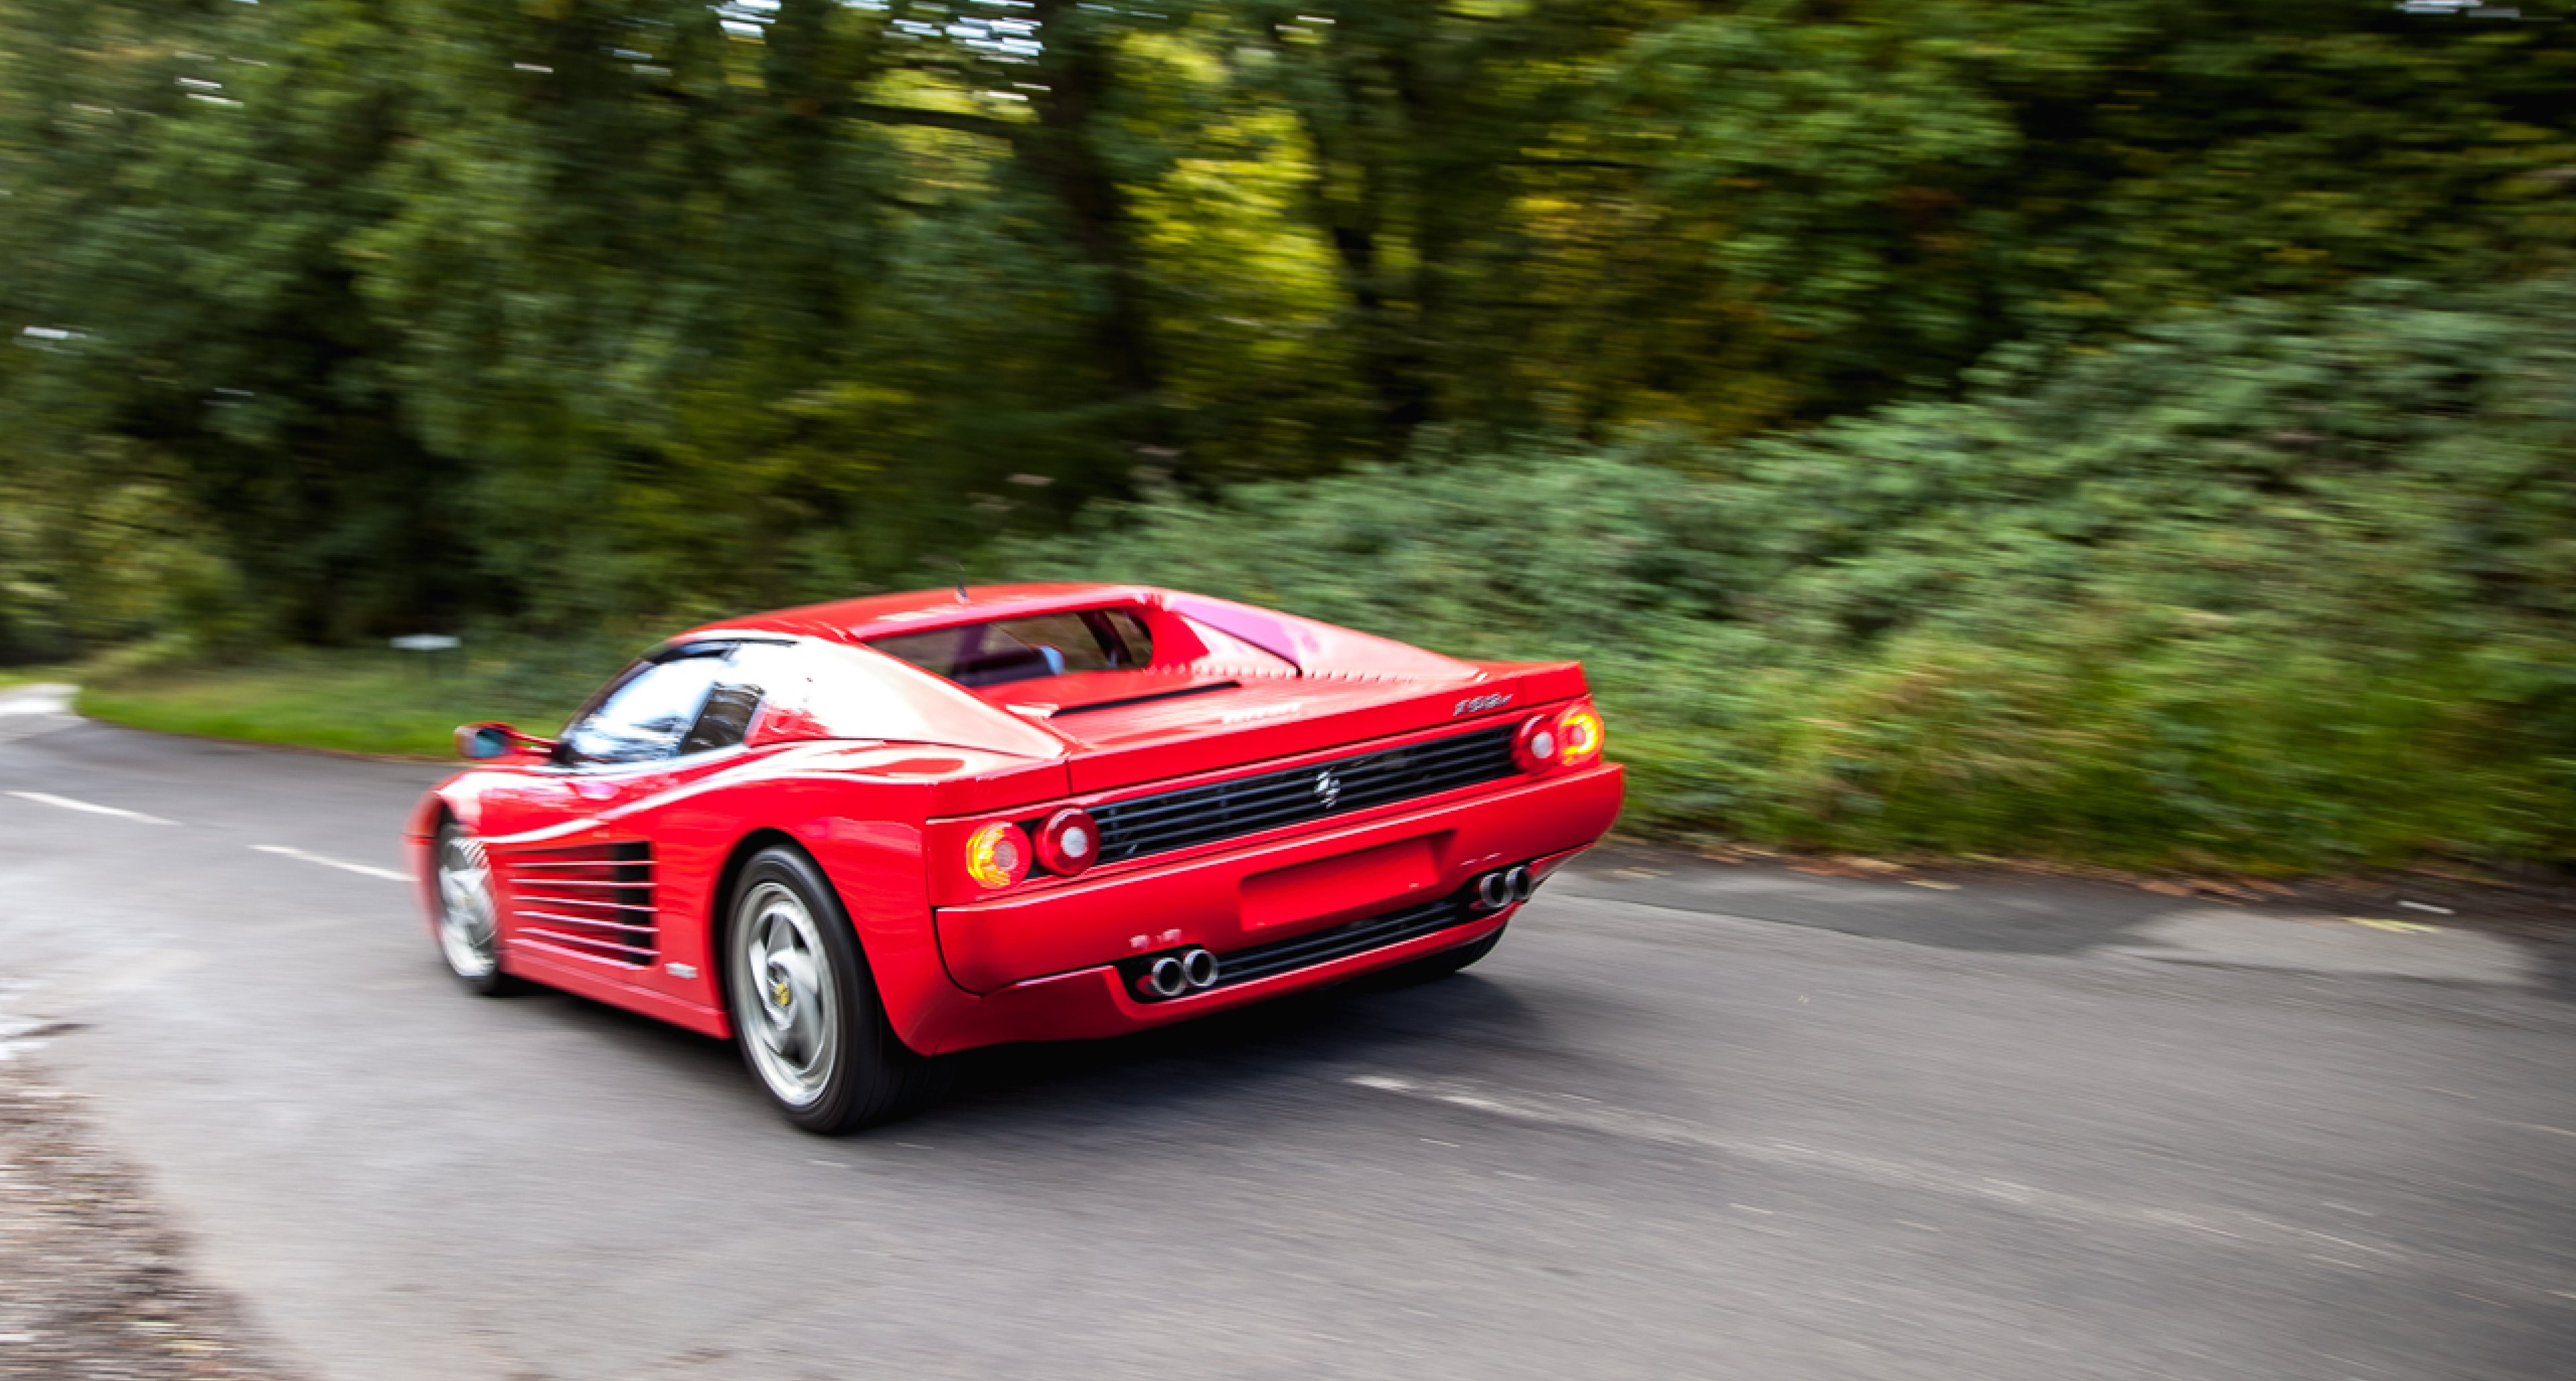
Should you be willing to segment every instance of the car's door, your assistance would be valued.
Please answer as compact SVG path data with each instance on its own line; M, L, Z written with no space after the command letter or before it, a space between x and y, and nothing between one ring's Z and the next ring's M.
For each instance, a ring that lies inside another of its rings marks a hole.
M731 667L738 644L713 643L688 646L639 665L614 682L568 725L551 765L530 771L486 808L486 840L500 887L502 941L514 952L579 966L599 976L656 989L665 989L668 846L657 804L736 755L759 695ZM693 977L694 960L682 962L679 977Z

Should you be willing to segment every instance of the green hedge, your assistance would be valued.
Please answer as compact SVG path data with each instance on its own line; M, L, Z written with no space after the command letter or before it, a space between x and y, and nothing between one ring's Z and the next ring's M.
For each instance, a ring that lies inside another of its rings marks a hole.
M993 570L1153 581L1253 600L1471 655L1585 659L1634 780L1630 826L1850 847L2306 869L2426 858L2567 859L2576 835L2576 319L2576 282L2560 278L2467 298L2381 282L2322 305L2233 304L2107 352L2009 351L1977 371L1960 401L1896 406L1802 433L1707 449L1637 435L1605 448L1534 441L1507 455L1422 456L1409 465L1095 510L1069 536L1007 545Z

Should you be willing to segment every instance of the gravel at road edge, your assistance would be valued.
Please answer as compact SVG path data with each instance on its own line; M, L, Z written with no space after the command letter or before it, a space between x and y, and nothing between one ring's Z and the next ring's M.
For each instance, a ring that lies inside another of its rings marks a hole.
M289 1374L262 1360L248 1344L240 1307L229 1295L193 1277L178 1238L131 1168L102 1153L79 1114L76 1096L46 1082L27 1059L0 1057L0 1378L54 1381L162 1381L166 1378L286 1381Z

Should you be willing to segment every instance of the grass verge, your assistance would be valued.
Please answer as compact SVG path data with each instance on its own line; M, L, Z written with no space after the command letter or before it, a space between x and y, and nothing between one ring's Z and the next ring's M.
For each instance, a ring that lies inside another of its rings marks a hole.
M430 665L417 654L346 650L285 652L238 665L165 666L122 673L83 686L76 709L85 716L140 729L354 753L423 758L448 758L456 725L483 720L506 720L550 733L616 665L537 653L482 655Z
M0 667L0 690L6 690L23 685L39 683L77 681L77 676L70 668L56 666Z

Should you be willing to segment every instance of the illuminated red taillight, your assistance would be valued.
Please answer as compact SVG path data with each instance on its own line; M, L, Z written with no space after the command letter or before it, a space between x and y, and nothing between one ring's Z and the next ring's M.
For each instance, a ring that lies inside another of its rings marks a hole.
M1557 765L1560 746L1559 716L1549 714L1533 715L1521 724L1515 735L1513 749L1515 763L1526 772L1543 772Z
M1093 818L1083 809L1068 807L1051 814L1038 829L1035 842L1038 862L1051 873L1068 877L1079 875L1098 860L1100 841L1099 829Z
M1027 838L1017 826L1006 822L993 822L980 827L969 837L966 847L966 869L971 878L980 886L989 890L999 890L1015 885L1026 877L1031 862Z
M1589 701L1577 701L1555 717L1558 761L1569 767L1582 766L1597 760L1603 749L1605 733L1602 718Z

